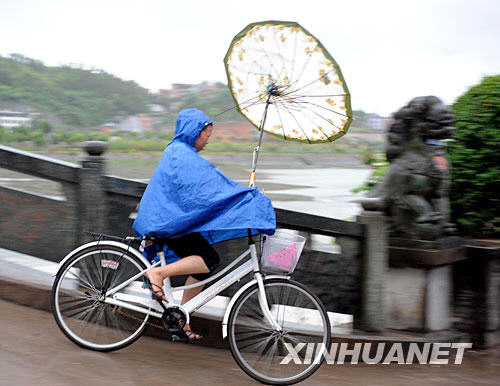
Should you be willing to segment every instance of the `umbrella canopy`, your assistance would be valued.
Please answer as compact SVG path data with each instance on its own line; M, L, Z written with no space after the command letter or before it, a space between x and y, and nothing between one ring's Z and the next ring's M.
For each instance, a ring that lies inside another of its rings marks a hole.
M256 127L286 140L295 140L308 143L331 142L345 134L352 120L352 114L348 89L338 65L319 40L296 22L266 21L250 24L234 37L224 60L230 90L240 112Z

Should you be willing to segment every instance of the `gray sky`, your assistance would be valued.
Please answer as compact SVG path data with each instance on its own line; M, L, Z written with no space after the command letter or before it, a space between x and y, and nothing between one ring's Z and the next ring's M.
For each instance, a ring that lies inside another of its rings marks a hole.
M416 96L434 94L450 104L469 87L479 82L483 76L500 74L500 0L436 0L400 1L378 0L279 1L265 0L237 1L99 0L0 0L0 55L19 53L42 61L48 65L75 63L102 69L126 80L132 80L149 89L168 88L171 83L197 83L204 80L226 81L223 59L232 38L249 23L268 19L297 21L319 39L339 64L351 92L353 108L388 115Z

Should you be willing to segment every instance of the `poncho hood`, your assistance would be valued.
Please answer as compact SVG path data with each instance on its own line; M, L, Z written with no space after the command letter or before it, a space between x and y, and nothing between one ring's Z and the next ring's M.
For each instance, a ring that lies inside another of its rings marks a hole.
M164 151L141 200L138 212L133 228L139 235L150 235L160 237L175 238L189 233L200 232L211 244L230 239L245 236L250 228L254 234L259 233L273 234L276 226L274 209L269 199L256 188L243 186L225 176L220 170L198 154L193 146L201 130L212 121L198 109L182 110L178 117L175 135Z
M176 123L175 135L172 142L183 142L193 147L200 133L207 125L212 124L212 122L204 113L197 109L184 109L179 114Z

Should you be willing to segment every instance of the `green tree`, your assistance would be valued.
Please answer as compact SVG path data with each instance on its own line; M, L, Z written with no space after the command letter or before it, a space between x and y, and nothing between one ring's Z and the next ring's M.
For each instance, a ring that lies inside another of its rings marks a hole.
M29 139L36 145L40 147L41 146L45 145L46 142L45 137L43 130L39 129L34 131L29 134Z
M53 132L51 138L51 142L55 144L59 143L66 142L69 134L70 133L63 130L59 129Z
M452 109L456 119L453 139L448 148L450 159L452 163L452 185L450 191L450 197L453 221L458 225L461 234L468 236L483 237L500 237L500 165L499 161L500 147L500 76L485 77L480 84L472 87L453 104Z
M46 134L50 133L52 129L52 127L48 121L44 120L35 120L33 123L32 128L35 130L41 130Z

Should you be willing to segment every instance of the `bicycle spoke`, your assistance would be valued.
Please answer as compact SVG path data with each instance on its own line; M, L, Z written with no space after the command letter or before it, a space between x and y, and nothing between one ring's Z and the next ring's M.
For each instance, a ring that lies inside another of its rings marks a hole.
M72 310L73 310L82 305L89 302L89 298L86 296L81 296L77 297L72 297L69 299L64 301L60 301L61 311L66 312ZM64 306L64 309L61 308Z
M237 342L241 344L242 342L261 338L264 339L269 335L269 332L265 332L262 331L258 332L252 332L242 333L238 333L238 337L236 338Z
M240 350L244 350L249 348L251 347L258 351L260 347L264 348L268 342L272 337L270 337L263 339L259 339L255 342L253 342L249 344L248 343L245 345L240 345L239 348Z
M71 318L81 317L85 318L85 317L88 313L90 311L96 307L96 306L95 302L93 302L87 306L78 308L72 310L70 310L74 312L67 312L66 311L65 316Z

